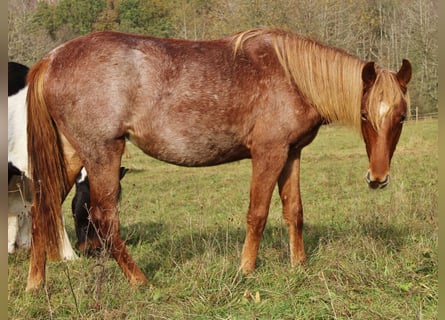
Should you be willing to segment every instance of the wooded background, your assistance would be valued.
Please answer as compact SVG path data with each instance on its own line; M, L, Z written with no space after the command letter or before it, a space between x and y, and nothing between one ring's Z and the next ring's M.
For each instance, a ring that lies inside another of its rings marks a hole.
M409 59L413 66L414 71L410 89L412 108L417 109L420 114L438 114L438 12L439 0L275 0L173 0L169 1L155 0L18 0L9 2L8 14L9 26L8 57L10 61L16 61L30 66L56 46L75 37L89 32L109 29L121 31L187 39L214 39L249 28L266 27L282 27L317 39L324 43L341 48L363 59L375 61L385 67L398 70L404 57Z

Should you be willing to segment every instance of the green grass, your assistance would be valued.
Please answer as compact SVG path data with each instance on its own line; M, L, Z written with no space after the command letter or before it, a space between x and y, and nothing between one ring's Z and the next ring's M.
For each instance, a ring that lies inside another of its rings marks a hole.
M344 127L323 127L314 142L302 152L302 196L305 213L305 244L308 260L307 265L293 269L289 262L287 231L282 221L280 200L275 192L261 245L257 270L249 276L238 274L238 268L244 236L250 179L250 161L245 161L209 168L182 168L162 163L145 156L130 145L130 158L123 158L123 165L131 169L122 181L123 193L121 204L121 232L133 257L151 282L151 287L130 287L114 260L104 256L94 259L84 257L74 262L48 262L46 288L34 293L25 293L29 259L27 252L9 255L8 294L9 319L322 319L437 319L438 295L438 122L434 120L407 123L393 159L390 184L383 190L371 190L365 184L364 175L368 165L364 145L359 136ZM68 232L74 242L74 231L68 198L64 206Z

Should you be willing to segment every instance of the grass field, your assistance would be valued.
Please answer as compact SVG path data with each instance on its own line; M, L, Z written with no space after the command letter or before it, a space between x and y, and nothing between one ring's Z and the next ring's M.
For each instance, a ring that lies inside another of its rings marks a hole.
M245 231L245 214L247 210L250 178L250 160L209 168L183 168L161 163L143 155L134 146L129 146L130 158L123 158L123 165L131 169L122 181L123 191L120 214L121 231L131 253L151 283L150 287L130 287L115 261L104 255L95 259L83 257L75 262L49 262L47 266L47 287L33 294L25 292L29 260L27 251L9 256L8 293L9 319L322 319L438 319L438 120L426 120L406 124L392 162L391 181L385 190L371 190L365 185L364 176L368 164L364 144L357 134L346 128L329 126L322 128L314 142L302 152L302 196L305 213L305 243L308 260L306 265L292 269L289 262L287 231L282 220L280 200L275 192L260 249L257 271L248 276L239 275L238 268ZM74 244L74 231L69 198L64 207L67 229Z

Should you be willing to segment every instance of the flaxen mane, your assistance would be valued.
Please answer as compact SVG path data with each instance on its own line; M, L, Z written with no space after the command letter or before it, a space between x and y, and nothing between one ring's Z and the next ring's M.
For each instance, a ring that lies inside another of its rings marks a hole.
M327 122L339 122L360 130L360 108L363 91L362 70L366 62L339 49L327 46L308 38L277 29L254 29L237 34L233 39L233 47L235 53L242 49L245 42L256 37L268 37L271 42L279 60L289 78L293 81L300 91L313 105ZM383 98L390 105L396 104L403 97L399 86L391 72L379 68L377 78L370 94L370 106L378 107ZM370 110L369 115L369 121L377 128L385 114ZM395 96L391 97L383 97L383 92L401 92ZM387 90L381 89L388 86L394 87ZM387 111L391 113L391 108Z

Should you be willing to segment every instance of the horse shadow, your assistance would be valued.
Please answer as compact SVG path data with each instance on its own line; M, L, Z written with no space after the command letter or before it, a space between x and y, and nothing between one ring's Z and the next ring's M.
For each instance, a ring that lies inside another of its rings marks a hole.
M142 245L149 248L143 255L142 263L139 264L144 273L149 277L153 277L160 269L165 268L165 261L175 261L175 264L185 264L196 257L205 255L209 249L217 255L235 255L227 251L235 250L239 260L245 236L245 228L232 226L219 227L215 230L194 231L181 235L169 234L168 225L153 222L133 224L121 228L121 234L128 247L135 248ZM361 237L377 240L382 243L390 250L399 251L404 244L405 239L409 234L409 228L390 225L381 225L370 222L362 222L355 227L347 226L343 228L333 227L327 224L315 223L305 225L304 236L305 251L309 262L315 258L321 248L330 242L344 242L353 232ZM284 264L290 264L287 227L283 224L282 226L266 226L260 245L257 266L260 267L265 263L262 254L266 250L273 250L278 256L278 260Z

